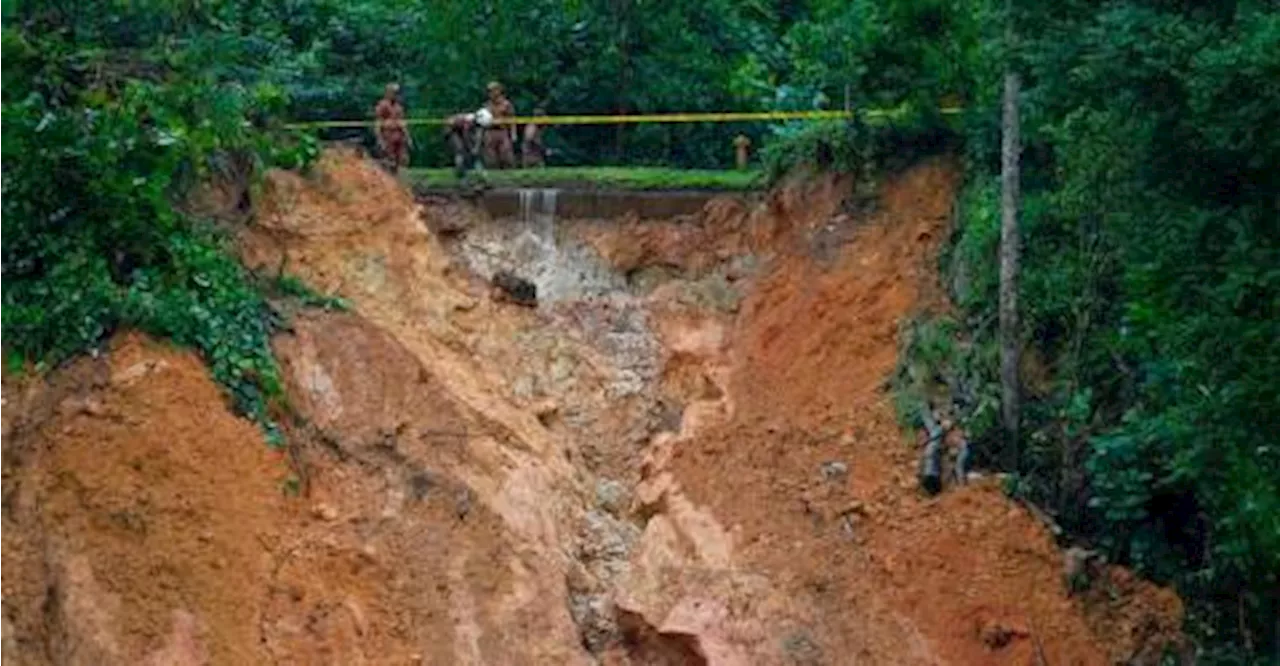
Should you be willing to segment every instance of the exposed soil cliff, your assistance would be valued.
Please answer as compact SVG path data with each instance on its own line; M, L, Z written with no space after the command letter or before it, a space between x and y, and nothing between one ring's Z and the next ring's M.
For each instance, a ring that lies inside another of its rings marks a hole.
M1062 555L1043 526L986 482L926 498L914 487L914 441L896 425L883 385L895 362L897 323L934 297L934 256L946 230L958 174L946 161L923 164L884 184L875 213L843 211L848 187L837 179L793 184L756 203L717 199L699 216L676 220L491 220L463 203L415 201L396 181L354 153L332 151L312 176L272 173L265 200L239 238L247 263L266 271L284 270L353 304L350 313L301 312L275 341L292 410L287 451L268 450L256 427L234 416L195 356L134 335L120 336L103 358L82 360L44 379L6 380L4 419L4 658L19 664L1101 664L1148 659L1176 635L1182 611L1176 596L1113 569L1103 576L1114 600L1066 593ZM535 308L497 299L489 279L506 271L537 287Z

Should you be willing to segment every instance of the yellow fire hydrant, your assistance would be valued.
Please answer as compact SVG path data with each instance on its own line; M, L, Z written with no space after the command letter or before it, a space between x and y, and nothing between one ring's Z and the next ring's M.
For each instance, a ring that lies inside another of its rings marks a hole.
M751 145L751 141L746 135L739 135L732 141L735 148L736 158L736 165L739 170L744 170L747 168L749 159L749 149Z

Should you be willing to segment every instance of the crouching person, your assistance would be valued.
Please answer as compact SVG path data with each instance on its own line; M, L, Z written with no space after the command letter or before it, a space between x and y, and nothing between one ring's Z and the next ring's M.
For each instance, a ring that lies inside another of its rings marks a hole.
M478 153L480 138L479 134L481 130L476 120L476 114L456 114L447 119L445 131L445 139L453 155L455 175L461 179L475 164Z

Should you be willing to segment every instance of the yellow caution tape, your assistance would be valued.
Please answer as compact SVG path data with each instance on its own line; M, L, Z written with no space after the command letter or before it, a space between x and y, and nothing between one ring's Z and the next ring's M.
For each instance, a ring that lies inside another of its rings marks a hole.
M904 107L897 109L872 109L857 111L789 111L728 113L690 113L627 115L592 115L512 117L494 119L494 125L534 124L542 126L553 125L574 125L705 122L712 123L757 121L821 120L851 119L857 115L873 119L901 116L908 110ZM292 123L285 126L290 129L371 127L375 125L375 120L355 121L320 121ZM417 118L403 120L405 125L443 126L449 121L445 118ZM943 115L955 115L963 110L958 107L946 107L939 110Z

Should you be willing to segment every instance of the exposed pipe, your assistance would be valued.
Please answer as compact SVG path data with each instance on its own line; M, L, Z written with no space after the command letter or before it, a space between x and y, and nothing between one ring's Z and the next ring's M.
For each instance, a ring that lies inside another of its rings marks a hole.
M934 419L926 402L921 409L921 419L929 437L926 443L919 465L919 481L922 488L931 495L935 495L942 490L942 473L941 469L943 440L945 433Z

